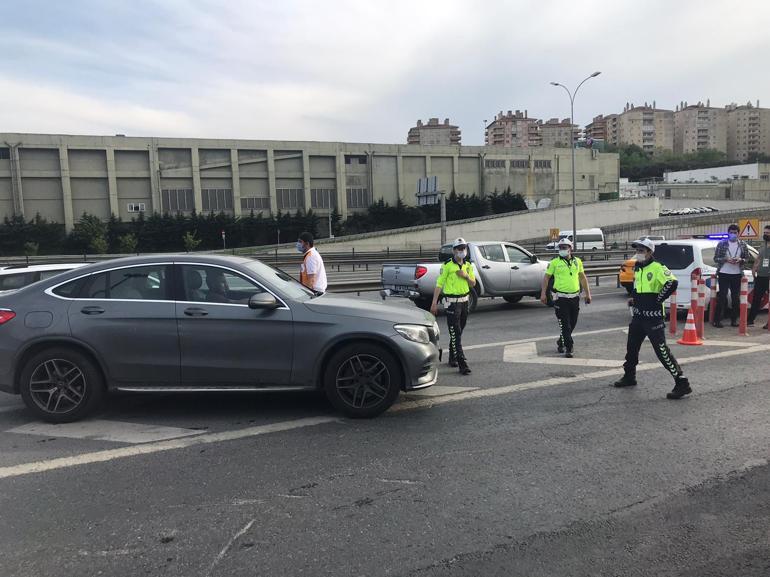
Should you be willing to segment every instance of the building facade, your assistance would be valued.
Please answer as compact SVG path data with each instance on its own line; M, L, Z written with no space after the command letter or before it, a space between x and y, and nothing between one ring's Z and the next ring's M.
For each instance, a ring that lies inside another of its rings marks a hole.
M0 217L20 215L29 220L37 215L64 224L69 231L84 212L107 220L112 214L127 221L144 213L223 213L238 216L253 212L266 214L310 209L323 216L336 208L343 218L353 212L365 210L375 201L416 205L417 182L422 178L437 175L441 191L482 195L510 190L536 200L550 197L555 204L571 189L571 163L569 150L546 148L531 151L490 147L432 146L381 144L125 137L121 136L77 136L0 133ZM618 155L576 149L577 192L581 201L597 200L617 191L619 172Z
M674 142L674 114L673 110L656 109L654 101L652 106L647 105L636 107L632 104L625 107L624 112L618 115L617 132L617 145L636 145L647 151L658 149L673 150Z
M704 150L716 150L727 153L727 111L723 108L711 107L709 100L705 105L701 102L694 105L688 105L685 101L679 104L674 113L674 153L692 153Z
M741 161L747 160L749 156L759 154L770 155L770 108L759 108L759 102L754 106L750 102L745 105L730 104L726 107L727 121L727 155L730 160Z
M545 122L538 124L541 138L541 145L545 147L554 147L558 148L569 147L577 142L578 138L578 133L576 127L572 125L569 118L561 120L553 118Z
M426 145L459 145L461 142L461 132L458 126L451 125L447 117L443 123L439 123L439 118L430 118L425 125L421 120L417 120L417 125L409 129L407 140L407 144Z
M540 121L535 118L529 118L527 111L516 110L515 113L509 110L505 114L501 111L496 115L493 121L486 126L485 133L485 144L489 146L495 146L515 148L541 147L542 142L538 125Z

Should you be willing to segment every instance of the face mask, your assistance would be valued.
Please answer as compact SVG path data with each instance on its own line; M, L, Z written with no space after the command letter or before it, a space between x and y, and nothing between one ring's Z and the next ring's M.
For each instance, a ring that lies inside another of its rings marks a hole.
M641 263L645 263L648 259L648 256L646 252L637 252L636 254L636 258L637 262Z
M296 244L296 250L301 253L303 253L305 252L304 247L304 245L300 242L298 241Z
M459 251L455 251L455 254L458 259L463 260L465 259L467 255L467 251L463 250Z
M733 232L729 233L728 234L728 240L732 242L734 242L737 240L738 236L736 233L731 233Z
M569 249L560 249L559 251L559 255L564 258L567 258L570 254L570 253Z

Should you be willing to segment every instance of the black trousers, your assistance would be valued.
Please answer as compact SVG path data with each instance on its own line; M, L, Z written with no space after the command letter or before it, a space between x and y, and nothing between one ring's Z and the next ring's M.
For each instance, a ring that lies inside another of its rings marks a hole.
M719 322L727 306L727 292L731 292L731 309L730 314L732 323L735 323L739 315L740 289L742 274L727 274L719 272L718 277L719 289L718 293L717 306L715 313L715 322Z
M459 364L461 368L467 365L466 359L462 347L462 333L466 325L468 314L468 307L469 303L467 302L451 303L446 307L446 313L449 336L449 362L455 361Z
M570 298L559 297L554 303L555 313L559 324L560 330L559 344L565 346L568 351L572 351L574 343L572 333L578 321L580 297Z
M668 370L675 379L683 375L681 368L668 347L665 336L665 322L661 319L645 319L634 317L630 323L627 342L627 351L623 367L626 375L635 376L639 357L639 352L645 337L649 338L657 357L666 370Z
M753 297L750 311L748 317L748 322L753 323L760 309L761 303L765 294L768 292L768 286L770 283L770 277L764 276L756 276L754 282Z

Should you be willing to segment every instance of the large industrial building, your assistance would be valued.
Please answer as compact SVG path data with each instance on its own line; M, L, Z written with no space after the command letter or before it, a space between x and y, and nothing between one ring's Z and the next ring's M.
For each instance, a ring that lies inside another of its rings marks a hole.
M526 150L496 147L434 146L351 143L197 139L0 133L0 218L19 214L30 220L37 214L70 230L84 212L106 219L113 215L128 220L142 213L224 213L236 216L252 212L272 213L312 209L323 216L336 207L343 218L352 212L366 209L373 201L416 205L417 182L423 177L436 176L442 191L482 195L512 190L536 201L548 197L556 204L571 202L570 148L542 148ZM580 201L599 200L617 196L619 173L618 155L580 149L576 151L577 196Z

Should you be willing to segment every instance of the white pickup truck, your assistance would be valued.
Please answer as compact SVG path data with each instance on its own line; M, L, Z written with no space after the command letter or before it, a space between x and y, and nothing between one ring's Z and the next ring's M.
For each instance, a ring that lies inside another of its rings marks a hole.
M469 259L474 268L477 284L470 296L470 311L475 310L479 298L494 297L501 297L509 303L515 303L525 296L539 298L542 282L548 262L541 260L518 245L508 242L489 241L468 243ZM441 247L437 261L429 263L391 264L384 264L382 270L382 298L393 297L405 297L411 299L418 307L429 310L435 286L442 264L452 258L452 245L448 244Z

